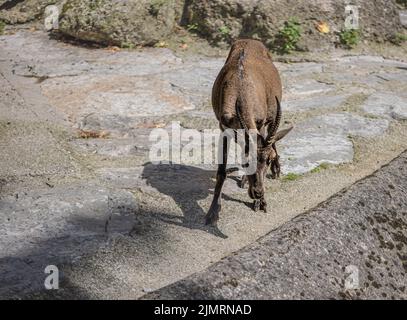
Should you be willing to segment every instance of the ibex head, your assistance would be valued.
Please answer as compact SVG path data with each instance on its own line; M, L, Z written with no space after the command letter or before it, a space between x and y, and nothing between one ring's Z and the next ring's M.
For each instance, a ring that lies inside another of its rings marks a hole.
M292 126L286 129L279 131L277 131L280 124L281 116L281 104L276 96L277 108L277 113L276 120L268 129L268 134L265 139L260 133L257 133L257 159L252 158L252 161L257 161L256 173L247 176L249 184L249 195L253 200L262 199L264 196L264 180L266 176L267 170L270 166L273 172L273 164L278 162L278 156L276 150L275 143L283 138L292 130ZM253 143L251 136L249 142Z
M293 127L279 131L275 135L269 136L265 140L259 133L257 141L257 159L253 159L253 161L257 161L257 168L255 173L247 176L249 184L249 196L253 199L262 199L264 196L264 180L266 176L267 170L272 166L275 161L278 161L278 156L276 152L275 143L283 138L291 131Z

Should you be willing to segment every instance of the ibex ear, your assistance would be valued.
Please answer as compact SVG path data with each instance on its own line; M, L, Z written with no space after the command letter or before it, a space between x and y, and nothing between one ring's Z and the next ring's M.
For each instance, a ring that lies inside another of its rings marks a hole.
M277 141L278 141L285 137L293 128L293 126L292 126L288 128L277 132L277 133L274 140Z

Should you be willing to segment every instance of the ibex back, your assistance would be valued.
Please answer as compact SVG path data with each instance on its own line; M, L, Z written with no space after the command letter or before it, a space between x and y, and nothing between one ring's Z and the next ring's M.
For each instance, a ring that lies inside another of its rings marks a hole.
M281 109L282 87L279 74L272 61L269 51L261 42L254 40L237 40L232 46L228 57L214 84L212 94L212 105L220 126L221 130L229 129L244 129L246 133L246 141L255 145L249 133L255 131L257 139L256 158L257 163L256 172L242 177L242 188L246 179L249 183L249 195L254 201L254 210L262 209L266 212L267 206L264 195L264 185L267 169L271 168L272 178L277 178L280 173L279 158L275 143L286 135L292 128L277 132L281 118ZM223 139L223 143L221 144L223 161L218 165L217 177L214 198L206 218L206 224L216 224L221 208L221 193L223 184L226 178L226 171L228 147L227 139ZM252 159L254 155L247 154L248 158Z

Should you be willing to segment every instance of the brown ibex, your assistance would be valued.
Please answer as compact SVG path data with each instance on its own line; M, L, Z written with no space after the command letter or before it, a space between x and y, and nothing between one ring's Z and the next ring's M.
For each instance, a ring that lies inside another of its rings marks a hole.
M212 92L212 105L222 131L228 128L236 130L241 129L245 130L247 141L254 142L248 132L255 130L257 138L257 165L255 173L243 176L242 180L247 179L249 183L249 195L254 201L254 210L262 209L266 212L267 206L264 195L265 191L264 185L267 169L271 168L273 178L279 177L280 171L279 158L275 143L286 135L293 127L277 132L281 118L281 109L282 87L279 74L272 61L269 51L261 42L254 40L237 40L232 46L228 57L214 84ZM210 209L206 216L206 224L216 224L221 208L221 192L227 173L226 167L227 163L228 143L224 137L221 147L223 160L218 166L214 196Z

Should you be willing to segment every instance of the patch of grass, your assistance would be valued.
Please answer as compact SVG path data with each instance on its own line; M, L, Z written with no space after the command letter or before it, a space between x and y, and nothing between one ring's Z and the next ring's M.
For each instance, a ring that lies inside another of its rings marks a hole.
M407 0L396 0L397 3L403 6L405 7L403 8L407 8Z
M372 119L380 119L380 117L376 115L367 113L363 115L365 118Z
M360 39L360 31L356 29L350 29L348 30L342 30L339 35L340 43L347 48L350 49L354 47L359 43Z
M301 176L300 174L292 173L288 173L287 175L283 176L282 180L285 181L294 181L300 178Z
M329 166L329 164L327 163L322 163L316 167L310 171L312 172L310 173L318 173L322 171L322 170L326 170Z
M88 6L90 10L95 11L101 7L104 3L104 1L102 0L92 0L94 1L90 1Z
M0 20L0 34L1 36L4 32L5 26L6 26L5 22L4 22Z
M197 32L198 28L198 24L194 23L195 24L188 24L186 27L187 31L192 32Z
M158 16L159 12L162 7L166 2L168 0L152 0L150 5L149 12L151 15L155 17Z
M400 46L404 43L407 42L407 34L397 33L395 35L394 34L390 40L393 44Z
M223 39L227 39L230 35L231 31L229 27L224 25L225 26L221 26L218 30L221 35L221 36Z
M301 37L302 30L299 22L294 17L285 22L283 27L279 31L275 38L274 43L275 49L279 52L283 54L287 54L297 49L297 44Z
M131 42L124 41L124 43L123 41L120 45L120 48L127 49L134 49L135 47L135 45Z

